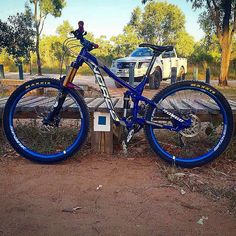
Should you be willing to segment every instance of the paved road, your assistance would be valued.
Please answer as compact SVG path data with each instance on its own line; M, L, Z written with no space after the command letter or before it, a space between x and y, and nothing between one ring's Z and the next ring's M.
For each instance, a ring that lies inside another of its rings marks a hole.
M126 89L124 88L116 88L114 81L110 78L105 76L105 81L109 89L110 95L113 97L121 97ZM77 75L74 81L76 84L80 84L82 85L86 84L99 89L98 85L99 84L95 83L95 79L94 76L89 76ZM42 76L32 75L34 76L27 74L29 73L24 73L24 76L25 80L30 79L42 77L58 78L61 76L58 74L45 74ZM155 95L157 91L156 90L152 90L146 89L144 92L144 96L146 96L150 98L154 96ZM12 73L5 73L6 78L14 79L18 79L18 73L14 72L10 72ZM171 81L167 80L169 81L162 81L161 85L161 89L169 85ZM232 81L228 81L229 86L234 87L236 87L236 80ZM212 80L210 84L214 86L218 84L218 80Z
M113 97L119 97L123 96L124 91L126 91L126 89L124 88L116 88L114 81L109 77L105 76L105 80L106 84L109 89L110 95ZM75 83L78 84L84 85L85 84L96 88L99 89L98 85L95 81L95 77L93 76L89 76L77 75L74 80ZM58 78L61 76L58 74L45 74L42 76L32 75L34 76L27 74L29 73L25 73L24 76L24 78L25 80L37 78L42 77ZM144 95L150 98L153 97L156 92L156 90L150 90L148 89L144 91ZM18 73L12 73L14 72L10 73L5 73L6 78L13 79L18 79ZM161 87L166 87L171 82L163 81Z

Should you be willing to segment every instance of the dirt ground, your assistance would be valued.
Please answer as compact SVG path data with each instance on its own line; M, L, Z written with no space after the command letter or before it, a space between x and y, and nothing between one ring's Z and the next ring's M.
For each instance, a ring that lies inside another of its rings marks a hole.
M59 164L51 165L35 164L20 157L14 152L10 150L1 155L0 160L1 173L0 178L0 235L236 235L236 216L235 212L236 198L235 192L236 160L225 156L205 167L188 170L173 167L156 158L146 143L139 142L130 147L128 158L118 151L113 155L92 154L87 148L70 159Z

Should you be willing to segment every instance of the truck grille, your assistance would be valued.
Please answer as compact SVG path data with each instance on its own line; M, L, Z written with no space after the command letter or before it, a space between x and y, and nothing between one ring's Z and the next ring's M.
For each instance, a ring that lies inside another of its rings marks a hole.
M137 63L135 62L118 62L117 64L117 68L120 69L128 69L130 67L130 63Z

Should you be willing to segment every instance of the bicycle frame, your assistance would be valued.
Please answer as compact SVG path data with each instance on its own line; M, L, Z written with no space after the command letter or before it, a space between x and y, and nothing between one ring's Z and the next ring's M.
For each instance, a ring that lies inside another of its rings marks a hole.
M161 128L178 131L190 125L190 120L185 120L175 115L168 111L163 108L158 108L155 103L151 100L143 96L142 95L144 89L148 79L148 75L149 75L151 71L157 55L154 55L147 71L146 75L144 75L143 79L138 86L134 87L131 86L118 77L107 68L104 64L99 61L84 48L82 48L80 53L77 57L75 61L71 63L71 67L64 80L63 85L70 88L76 88L77 86L72 83L76 73L79 68L84 63L88 64L93 71L102 93L108 109L112 118L116 124L120 124L127 127L128 129L132 129L134 124L138 124L142 127L143 125L147 123L157 128ZM111 78L119 83L123 86L129 90L124 93L128 96L130 96L133 102L132 115L132 119L128 120L125 116L120 119L115 110L111 98L104 79L100 71L100 68ZM167 125L157 124L153 122L147 121L143 118L138 116L140 109L139 104L140 100L158 109L167 115L176 120L178 124L177 128L172 126Z

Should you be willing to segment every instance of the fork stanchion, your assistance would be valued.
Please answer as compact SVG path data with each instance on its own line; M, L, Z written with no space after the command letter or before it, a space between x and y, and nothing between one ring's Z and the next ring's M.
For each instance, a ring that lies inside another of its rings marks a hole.
M4 79L5 78L4 69L4 68L3 64L0 64L0 79Z
M171 67L171 84L176 83L177 77L177 67Z
M134 86L134 71L135 63L130 63L129 66L129 83L133 88Z
M210 68L207 68L206 71L206 78L205 82L208 84L210 84Z

